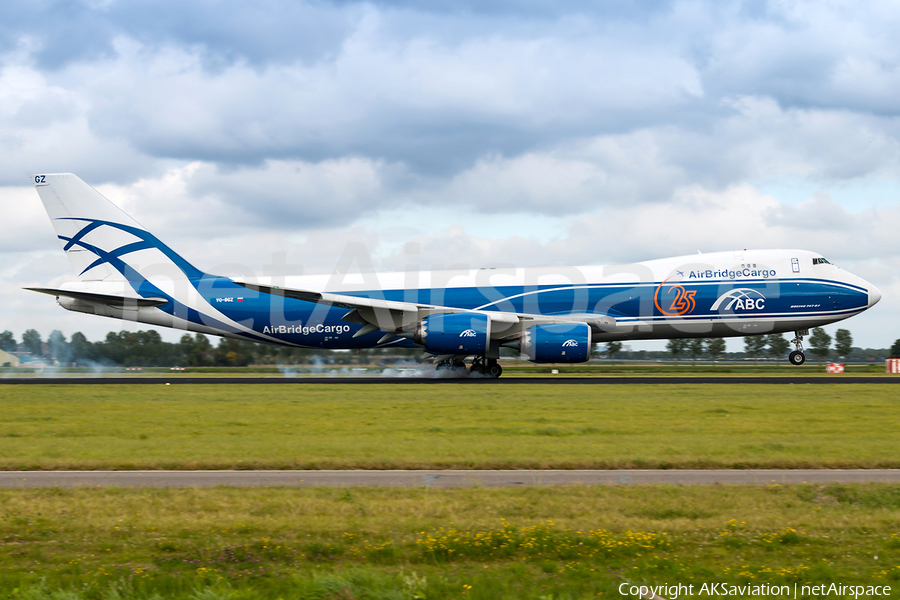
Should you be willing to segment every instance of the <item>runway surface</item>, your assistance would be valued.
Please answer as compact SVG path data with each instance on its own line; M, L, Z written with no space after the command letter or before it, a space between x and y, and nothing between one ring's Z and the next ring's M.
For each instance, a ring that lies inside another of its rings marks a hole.
M872 470L821 470L500 470L344 471L108 471L0 471L0 488L95 487L121 486L126 487L201 487L220 486L255 487L294 486L298 487L321 486L362 486L447 488L476 486L491 487L581 485L645 485L784 484L867 483L871 482L900 483L900 469Z
M545 377L502 377L498 379L476 378L348 377L163 377L65 377L1 378L0 384L15 385L87 385L110 384L154 385L213 384L314 384L337 385L382 384L520 385L527 384L581 385L659 384L862 384L900 384L900 377L835 375L831 376L741 376L699 377L686 376L582 377L549 376Z

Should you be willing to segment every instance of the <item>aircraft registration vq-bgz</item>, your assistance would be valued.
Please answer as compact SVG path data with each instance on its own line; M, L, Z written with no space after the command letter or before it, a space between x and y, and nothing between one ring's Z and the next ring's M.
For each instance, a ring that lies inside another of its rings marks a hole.
M208 274L192 265L74 174L40 174L32 179L78 278L55 289L27 288L54 296L68 310L251 341L307 348L341 349L419 347L431 356L438 366L497 377L503 371L498 361L502 347L515 349L537 363L575 363L589 360L593 343L621 340L738 336L795 331L790 363L803 364L802 340L810 327L826 325L860 313L879 301L881 294L873 285L837 267L818 254L801 250L745 250L677 257L617 266L510 268L363 274L349 282L342 275L243 279Z

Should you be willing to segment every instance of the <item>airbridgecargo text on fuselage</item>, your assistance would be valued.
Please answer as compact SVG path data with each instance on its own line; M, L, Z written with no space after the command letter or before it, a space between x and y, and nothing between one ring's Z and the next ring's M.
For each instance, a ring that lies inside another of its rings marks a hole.
M732 279L757 278L765 279L777 277L777 272L773 269L757 269L745 268L736 270L716 270L712 269L692 271L691 270L688 277L692 279Z
M349 333L352 328L348 325L327 325L320 323L319 324L310 326L294 325L280 325L264 326L262 333L267 334L298 334L302 335L323 334L338 334Z

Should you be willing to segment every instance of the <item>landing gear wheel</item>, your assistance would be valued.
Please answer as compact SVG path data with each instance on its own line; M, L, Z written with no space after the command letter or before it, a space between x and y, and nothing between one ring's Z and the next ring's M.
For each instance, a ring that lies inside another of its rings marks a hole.
M462 360L454 359L446 359L437 363L434 370L439 373L441 372L450 373L449 377L458 377L468 375L468 370L466 365Z
M485 372L492 377L497 378L502 374L502 368L496 359L489 359L485 368Z
M789 362L793 365L798 366L804 364L805 360L806 360L802 345L803 337L808 334L808 330L799 330L795 332L795 338L791 341L795 346L796 350L789 355Z
M793 365L798 366L804 364L805 360L806 360L805 355L802 351L792 351L789 356L789 360Z
M468 375L468 370L466 365L464 361L460 359L461 360L452 360L449 368L458 376L463 376Z
M470 374L485 374L485 366L481 357L476 357L473 361L470 370Z

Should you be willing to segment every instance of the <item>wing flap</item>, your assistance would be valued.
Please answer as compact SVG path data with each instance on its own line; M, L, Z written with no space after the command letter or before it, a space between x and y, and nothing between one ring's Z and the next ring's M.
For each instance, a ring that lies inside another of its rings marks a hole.
M383 309L387 310L404 311L416 310L421 306L413 303L401 302L352 296L293 289L274 286L268 286L234 281L234 283L251 290L276 296L280 296L320 304L325 304L347 309L362 308Z

